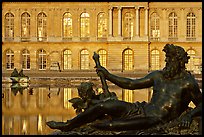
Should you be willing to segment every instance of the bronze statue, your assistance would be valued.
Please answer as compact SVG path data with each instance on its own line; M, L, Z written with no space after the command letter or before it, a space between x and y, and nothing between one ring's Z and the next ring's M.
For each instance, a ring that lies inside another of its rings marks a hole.
M114 75L109 72L103 67L99 65L96 70L98 74L102 74L104 78L124 89L128 89L132 90L153 87L153 94L151 100L148 102L141 102L131 103L119 100L113 99L109 99L103 102L98 103L95 105L89 108L72 119L71 119L66 122L58 122L52 121L46 122L48 126L53 129L59 129L62 131L69 131L73 129L94 121L106 115L110 116L111 120L103 122L91 124L93 125L91 126L102 130L115 130L113 131L145 129L160 123L167 122L174 119L180 117L180 127L189 127L193 117L197 116L201 116L202 106L202 94L196 81L194 77L191 73L186 70L185 65L190 57L188 55L182 47L171 44L166 44L163 50L166 54L166 60L165 58L166 65L163 70L159 70L151 72L144 77L137 79L133 79L121 77ZM192 101L196 107L184 114L182 113L188 110L188 105Z

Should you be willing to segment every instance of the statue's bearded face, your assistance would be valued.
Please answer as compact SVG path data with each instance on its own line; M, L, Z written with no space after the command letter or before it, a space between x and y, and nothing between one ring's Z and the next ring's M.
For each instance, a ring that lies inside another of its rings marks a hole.
M178 73L180 69L178 68L180 68L180 64L178 60L177 60L175 56L172 56L166 55L166 60L165 58L166 65L163 69L163 71L164 77L168 78L172 78Z

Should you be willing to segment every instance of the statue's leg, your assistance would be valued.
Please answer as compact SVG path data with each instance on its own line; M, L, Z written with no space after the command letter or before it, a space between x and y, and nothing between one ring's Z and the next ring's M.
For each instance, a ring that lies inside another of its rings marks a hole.
M63 125L60 122L60 126L57 126L57 122L55 123L52 122L48 123L47 121L47 124L50 128L55 129L59 129L63 131L68 131L80 126L87 123L94 121L99 118L100 118L106 114L113 117L119 117L124 114L128 112L129 111L129 107L130 103L122 101L116 100L109 100L102 103L99 103L95 105L94 106L89 108L85 111L81 113L72 119L67 122L67 123Z
M158 118L154 117L137 117L133 119L131 119L117 120L108 122L93 124L92 127L102 130L116 131L131 130L136 130L145 129L150 127L154 125L159 123L161 121Z

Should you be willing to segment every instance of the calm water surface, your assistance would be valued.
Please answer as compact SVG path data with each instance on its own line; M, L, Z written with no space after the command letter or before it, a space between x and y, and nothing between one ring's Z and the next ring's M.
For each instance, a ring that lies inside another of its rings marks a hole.
M43 85L40 83L34 84L30 83L29 85L21 85L20 86L26 88L19 88L19 85L11 85L11 83L2 83L2 135L37 135L41 134L43 135L51 133L55 131L51 129L45 123L52 120L57 121L66 121L72 118L76 115L74 110L72 106L68 101L70 99L78 96L77 86L51 85L52 84ZM116 93L119 99L131 102L140 101L148 101L151 94L150 89L138 90L137 91L127 90L125 91L118 87L113 85L114 86L109 86L109 90ZM100 93L100 87L94 87L94 91L98 88Z

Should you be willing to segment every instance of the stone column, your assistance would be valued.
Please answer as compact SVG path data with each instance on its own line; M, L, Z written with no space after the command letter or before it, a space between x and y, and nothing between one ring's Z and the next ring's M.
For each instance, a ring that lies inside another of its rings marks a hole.
M145 33L144 31L145 36L148 36L148 12L149 8L147 6L145 9Z
M109 37L112 37L113 36L112 23L113 22L112 18L113 14L112 16L112 11L113 7L109 7Z
M136 21L135 19L136 23L136 31L135 36L138 37L139 37L139 7L135 7L136 11Z
M121 32L122 26L121 28L122 23L121 16L121 11L122 7L118 7L118 37L121 37Z

